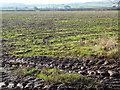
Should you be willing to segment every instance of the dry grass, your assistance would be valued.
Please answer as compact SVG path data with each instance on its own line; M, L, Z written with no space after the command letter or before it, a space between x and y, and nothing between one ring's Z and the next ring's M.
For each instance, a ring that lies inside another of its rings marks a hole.
M118 54L118 38L116 37L110 37L112 38L107 39L109 38L104 38L97 40L97 44L93 47L93 51L96 51L97 55L98 53L100 57L101 56L103 55L111 58L118 58L119 54L118 56L119 52Z

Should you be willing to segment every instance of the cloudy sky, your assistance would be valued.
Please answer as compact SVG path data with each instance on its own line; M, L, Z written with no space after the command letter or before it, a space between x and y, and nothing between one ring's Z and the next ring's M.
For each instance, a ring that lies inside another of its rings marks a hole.
M85 2L98 1L110 1L108 0L0 0L0 3L3 3L1 2L6 3L18 3L31 4L46 4L50 3L53 4L51 3L56 4L60 4L67 3L80 2Z

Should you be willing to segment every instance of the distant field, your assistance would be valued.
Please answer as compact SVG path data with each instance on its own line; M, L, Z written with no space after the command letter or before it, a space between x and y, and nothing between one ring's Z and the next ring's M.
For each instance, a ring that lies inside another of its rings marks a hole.
M2 36L3 54L9 55L22 56L26 57L29 56L45 56L62 57L66 57L93 56L101 56L116 57L117 50L117 46L118 24L118 15L117 11L41 11L37 12L3 12L3 23Z

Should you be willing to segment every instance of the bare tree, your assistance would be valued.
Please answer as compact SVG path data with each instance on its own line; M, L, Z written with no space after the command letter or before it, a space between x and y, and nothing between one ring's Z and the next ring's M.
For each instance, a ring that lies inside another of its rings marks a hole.
M118 7L119 5L117 4L120 4L120 0L109 0L113 5L113 7Z

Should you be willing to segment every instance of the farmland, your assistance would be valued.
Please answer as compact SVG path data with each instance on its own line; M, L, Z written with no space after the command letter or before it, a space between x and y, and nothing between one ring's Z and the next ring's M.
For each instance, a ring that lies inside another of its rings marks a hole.
M1 63L2 69L0 67L0 73L2 73L2 80L0 83L0 89L3 90L11 89L14 90L120 90L120 67L118 40L118 30L119 32L118 23L118 11L33 11L20 12L14 11L16 12L2 12L2 32L1 30L2 36L1 40L2 48L2 52L0 57L2 64Z
M40 12L3 12L3 28L2 32L3 54L7 54L17 56L44 56L61 57L65 57L63 56L69 57L90 56L109 56L108 53L112 50L116 48L116 47L109 50L105 50L100 48L103 48L99 46L100 49L97 50L93 50L94 46L98 45L101 40L101 39L106 42L112 39L116 39L114 41L114 45L115 47L117 43L116 38L117 40L118 30L118 22L117 11L48 11L46 12L42 11ZM112 47L110 46L111 47L106 47L108 48ZM97 48L99 47L94 47Z

